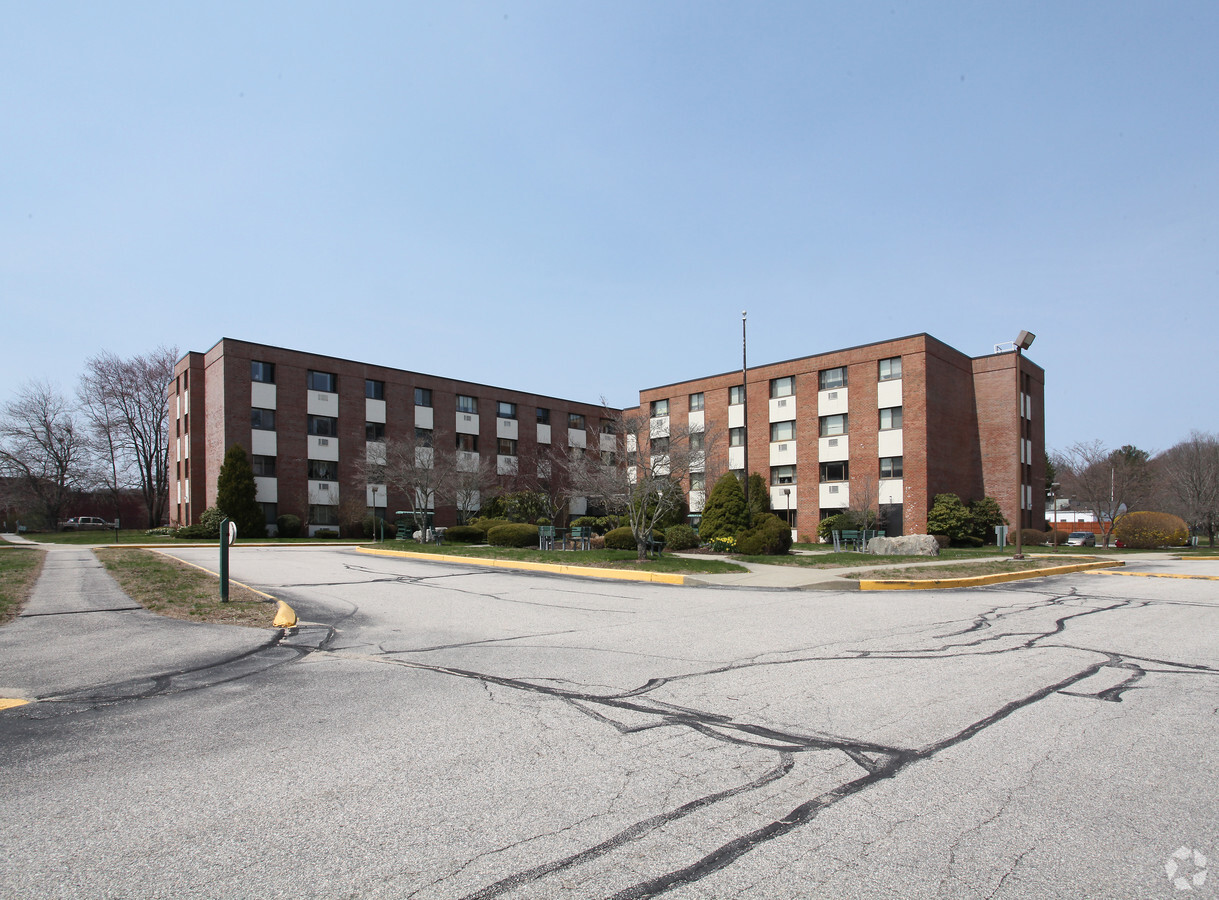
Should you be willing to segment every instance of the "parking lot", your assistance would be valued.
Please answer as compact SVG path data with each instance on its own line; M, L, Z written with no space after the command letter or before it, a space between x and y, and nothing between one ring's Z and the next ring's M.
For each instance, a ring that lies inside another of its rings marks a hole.
M106 683L45 696L24 673L39 702L0 713L0 815L7 855L0 896L245 897L673 897L1180 897L1182 877L1197 896L1215 895L1204 861L1219 850L1214 738L1219 696L1219 562L1151 560L1122 574L1083 574L950 592L759 591L592 581L362 555L348 550L236 548L232 576L292 603L303 626L284 641L156 677L137 658L123 678L109 667ZM194 626L174 622L157 641L158 653L186 652ZM90 649L87 635L53 649L57 657ZM177 549L175 556L214 565L214 551ZM0 686L19 677L0 662ZM123 638L107 631L108 653Z

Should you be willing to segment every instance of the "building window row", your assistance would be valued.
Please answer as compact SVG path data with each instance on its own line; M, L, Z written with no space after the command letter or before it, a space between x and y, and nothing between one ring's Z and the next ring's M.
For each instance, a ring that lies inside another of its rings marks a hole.
M337 393L337 376L332 373L310 370L307 371L307 388L314 391L330 393Z
M879 426L880 430L885 430L898 429L902 428L903 408L899 406L879 409Z

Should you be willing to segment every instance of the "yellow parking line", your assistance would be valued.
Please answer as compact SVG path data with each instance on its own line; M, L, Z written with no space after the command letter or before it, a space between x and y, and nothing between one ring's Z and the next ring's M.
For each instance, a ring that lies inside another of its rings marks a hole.
M29 701L24 699L4 698L0 698L0 710L11 708L27 704Z
M1200 580L1219 580L1219 576L1211 575L1201 575L1166 573L1156 573L1125 571L1105 571L1097 574L1125 575L1130 576L1161 578L1187 579Z
M387 550L359 547L356 552L376 555L409 558L427 561L458 563L469 565L600 578L681 585L685 585L685 575L622 569L615 569L474 557L453 556L405 551Z

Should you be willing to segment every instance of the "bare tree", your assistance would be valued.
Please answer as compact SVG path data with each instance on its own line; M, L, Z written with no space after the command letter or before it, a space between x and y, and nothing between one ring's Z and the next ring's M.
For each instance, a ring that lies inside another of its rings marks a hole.
M1210 547L1214 548L1216 532L1219 528L1219 436L1193 431L1188 439L1177 444L1157 457L1155 463L1163 498L1170 510L1179 514L1193 527L1207 534Z
M1063 487L1063 493L1095 514L1103 532L1105 545L1109 546L1114 520L1121 511L1134 509L1144 504L1150 495L1152 484L1148 453L1130 445L1110 451L1099 441L1075 443L1055 457L1053 463Z
M452 478L453 497L457 512L457 523L463 525L468 524L472 517L477 513L486 494L496 483L495 463L488 458L469 453L464 456L459 455L453 467Z
M42 517L44 527L56 529L63 510L74 492L88 487L91 479L87 440L70 403L49 382L26 382L19 388L16 398L5 405L0 422L0 475L11 478L27 501Z
M644 413L619 413L607 409L602 419L609 420L625 457L607 464L598 459L576 473L577 487L583 495L603 502L607 508L624 516L632 529L640 561L646 558L647 540L659 521L683 504L692 461L702 466L705 450L690 450L690 431L668 419L652 419Z
M416 437L404 440L386 440L383 444L369 445L368 459L364 467L364 480L368 483L383 483L403 496L417 531L425 536L428 528L428 515L434 513L437 505L448 500L456 484L456 457L452 454L437 453L430 438Z
M849 511L858 521L858 527L863 530L870 531L879 527L880 519L879 499L880 495L879 475L866 474L854 477L850 485L850 496L851 502Z
M147 509L149 528L159 525L165 516L168 505L168 460L169 438L166 387L172 377L178 354L177 348L160 347L153 352L124 359L106 350L88 360L78 388L79 403L89 425L94 449L107 463L106 486L116 495L124 488L139 489Z

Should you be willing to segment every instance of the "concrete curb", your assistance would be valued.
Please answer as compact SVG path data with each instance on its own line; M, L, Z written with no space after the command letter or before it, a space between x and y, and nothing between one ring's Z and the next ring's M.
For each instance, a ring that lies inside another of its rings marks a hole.
M426 561L456 563L466 565L606 579L676 585L686 585L686 575L553 564L424 553L357 547L356 552L372 555L413 559Z
M859 590L921 590L972 587L1093 570L1126 566L1125 561L1099 561L1093 562L1026 570L1008 573L948 579L914 579L892 580L859 579Z

